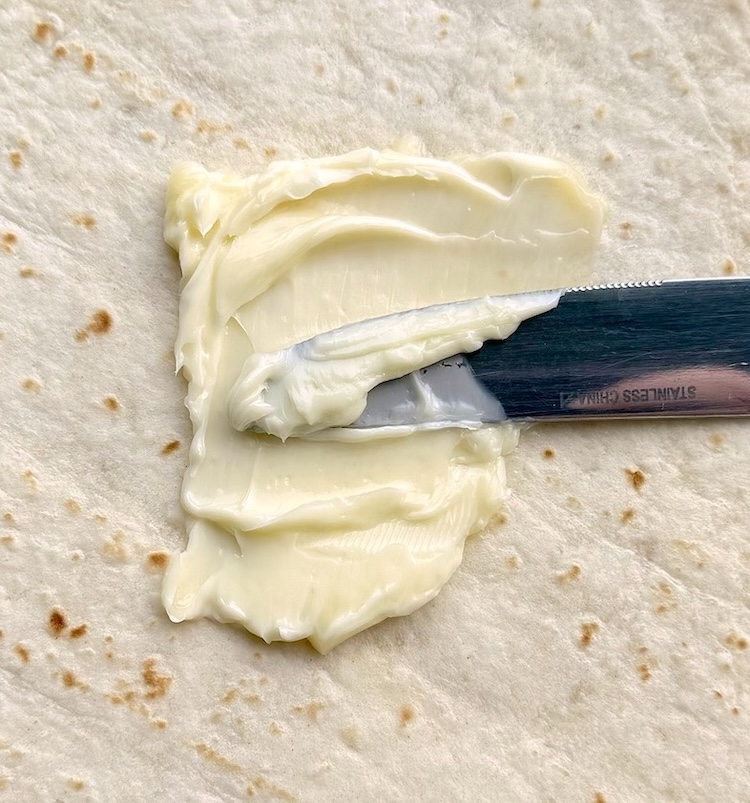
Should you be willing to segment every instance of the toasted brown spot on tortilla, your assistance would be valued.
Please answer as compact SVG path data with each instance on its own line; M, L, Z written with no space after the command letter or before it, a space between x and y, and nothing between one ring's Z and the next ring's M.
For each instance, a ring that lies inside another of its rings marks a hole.
M53 51L53 56L57 59L65 58L68 54L68 50L66 46L62 44L58 44Z
M252 779L253 784L258 790L267 792L268 796L274 799L285 801L288 803L293 803L297 800L292 794L280 787L270 782L266 778L259 776Z
M748 648L748 641L745 637L739 636L735 633L729 633L724 639L725 644L732 649L743 651Z
M10 546L14 541L14 537L9 534L5 534L0 537L0 542L5 546Z
M641 681L646 682L650 679L652 674L650 666L647 662L640 662L636 668L640 677Z
M136 73L130 70L118 70L115 74L117 81L123 86L135 87L138 83L138 77Z
M147 554L146 559L146 564L148 569L154 571L162 571L166 568L169 558L169 553L162 551L152 551Z
M597 791L594 795L593 799L593 803L606 803L606 799L602 793Z
M109 312L105 310L97 310L93 315L87 327L88 331L97 335L108 333L112 326L112 318Z
M17 150L11 150L8 157L11 165L16 170L20 169L23 163L23 156L21 152Z
M508 569L513 570L517 569L519 565L518 558L515 556L508 556L505 560L505 564Z
M194 109L191 103L184 100L180 100L174 104L172 108L172 115L174 119L183 120L193 114Z
M663 581L661 581L651 588L653 591L661 600L654 610L659 615L665 614L677 607L677 603L673 595L673 589L671 585Z
M237 696L237 690L233 688L229 688L222 697L220 701L227 703L231 703Z
M635 512L633 508L628 508L623 510L620 516L620 521L624 524L629 522L635 517Z
M236 149L241 150L249 150L249 144L246 139L241 137L238 137L233 140L233 144Z
M142 679L147 690L145 694L146 699L154 699L162 697L168 692L173 680L172 676L158 673L155 668L156 662L154 658L148 658L143 662L142 669Z
M95 97L90 100L89 105L90 107L94 109L98 109L101 107L102 103L101 99L99 97Z
M725 445L726 436L722 433L715 432L710 434L708 438L708 443L711 448L716 451L720 451Z
M13 514L9 512L5 512L3 515L3 520L7 523L12 523L14 520Z
M19 269L19 276L22 278L31 278L41 275L35 269L29 266L24 266Z
M450 21L450 15L446 12L442 12L438 15L437 19L438 23L445 25L446 24Z
M6 231L3 235L1 240L2 248L6 253L10 253L13 251L13 247L18 241L18 237L15 233L10 231Z
M115 396L107 396L102 400L102 404L109 410L113 412L118 410L120 408L120 404Z
M737 273L737 266L733 259L730 258L725 260L722 266L722 273L725 275L733 275Z
M160 453L164 456L171 454L177 450L180 446L180 441L176 439L167 443L163 446Z
M72 499L67 499L64 504L68 512L74 515L79 515L81 512L81 506L76 500Z
M48 627L49 631L53 636L57 637L64 631L67 626L67 623L64 614L59 609L55 608L50 613L48 619Z
M82 624L70 630L69 637L72 639L78 639L86 635L87 631L87 624Z
M568 569L563 572L558 574L556 579L557 579L558 584L564 584L573 582L579 579L581 572L581 568L577 564L573 564Z
M1 640L4 636L4 632L0 627L0 638Z
M318 713L324 708L324 704L318 701L311 701L309 704L294 706L291 709L292 713L305 714L311 722L318 722Z
M155 728L161 730L165 729L167 725L166 720L158 718L151 720L151 725Z
M154 131L146 129L139 132L139 137L142 141L146 143L150 143L154 141L156 137L156 135Z
M147 718L151 715L148 709L142 702L139 702L136 693L131 689L129 689L127 684L123 679L118 679L116 685L118 689L118 693L108 693L104 697L114 705L125 705L131 711L142 715Z
M623 239L630 239L632 235L632 223L626 221L619 224L619 236Z
M21 475L24 481L31 490L37 490L37 479L35 474L30 470L24 470Z
M76 677L73 672L69 670L66 670L62 672L61 678L63 685L69 688L74 687L77 683Z
M398 90L398 86L395 80L390 76L386 81L386 88L390 94L395 94Z
M31 35L34 41L38 43L46 43L52 36L55 30L53 25L48 22L38 22L35 27Z
M101 548L102 555L103 554L121 561L125 561L127 557L127 552L122 543L125 534L120 530L116 530L113 534L111 538L104 543Z
M506 514L502 512L498 512L491 518L490 524L500 526L507 524L508 518Z
M205 118L201 118L196 125L196 133L201 134L214 134L232 132L233 126L229 123L218 123Z
M412 722L415 716L415 711L413 707L407 704L401 707L399 711L399 720L401 727L405 728L407 726Z
M319 77L323 75L325 71L325 66L321 63L316 63L314 67L314 69L315 75Z
M79 226L90 230L95 227L96 223L96 219L92 215L88 214L81 214L73 217L73 222Z
M281 727L274 721L272 721L269 726L269 732L273 735L278 736L283 732Z
M640 491L646 480L646 475L639 469L625 469L625 473L635 490Z
M602 162L605 164L611 164L616 158L615 154L611 151L607 151L602 157Z
M24 646L20 644L15 644L13 650L20 660L25 664L29 663L30 654L28 649Z
M697 544L680 539L671 540L671 546L680 552L682 556L687 557L697 569L704 569L707 561L707 555Z
M732 707L731 710L732 715L739 715L740 712L738 707Z
M534 9L538 9L541 5L541 0L531 0L531 7Z
M77 779L69 778L66 782L66 786L73 791L80 791L84 789L85 785L84 781Z
M40 383L36 380L32 378L26 378L21 384L22 389L27 392L39 393L41 389Z
M93 53L89 52L85 52L82 57L82 63L84 71L89 73L92 72L95 66L95 57Z
M636 51L632 51L629 55L630 60L636 63L642 63L650 59L653 55L653 48L646 48L641 50Z
M74 334L74 338L76 342L82 342L88 339L88 335L87 331L83 330L77 330Z
M585 622L581 624L580 629L579 643L582 648L586 649L592 642L599 629L598 623L594 622Z
M266 158L271 159L275 158L278 153L276 148L271 146L266 146L263 151Z
M606 115L607 111L605 105L600 105L595 109L594 116L595 120L601 121Z
M204 743L197 743L193 745L198 755L206 761L211 763L229 772L241 772L240 765L223 756L213 749Z
M549 448L545 448L542 454L545 459L552 459L555 457L555 453L553 449Z

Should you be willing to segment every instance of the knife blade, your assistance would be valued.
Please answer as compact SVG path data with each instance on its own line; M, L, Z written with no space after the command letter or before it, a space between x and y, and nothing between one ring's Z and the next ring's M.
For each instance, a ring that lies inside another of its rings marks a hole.
M473 427L508 420L531 421L750 415L750 277L636 282L564 290L555 309L525 321L508 340L486 342L477 352L455 356L371 389L363 412L353 428L408 425L461 426Z

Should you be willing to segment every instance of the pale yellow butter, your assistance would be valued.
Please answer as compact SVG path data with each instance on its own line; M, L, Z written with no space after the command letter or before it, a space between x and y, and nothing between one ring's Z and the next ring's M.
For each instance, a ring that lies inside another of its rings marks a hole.
M328 427L344 427L356 419L372 384L410 371L456 352L476 348L486 337L507 337L524 318L550 308L543 298L520 304L486 297L584 283L601 228L601 205L572 170L559 162L512 153L447 161L368 149L333 158L276 163L249 179L227 178L190 163L176 167L169 182L164 238L179 252L183 276L176 357L189 383L187 401L195 433L181 496L190 527L188 547L172 557L163 586L164 607L175 622L202 616L239 623L266 640L307 638L322 652L384 618L410 613L433 597L459 565L466 536L484 527L507 494L502 456L515 446L516 431L510 426L430 431L373 431L367 439L305 437ZM369 319L413 310L385 326ZM428 306L463 301L436 313Z

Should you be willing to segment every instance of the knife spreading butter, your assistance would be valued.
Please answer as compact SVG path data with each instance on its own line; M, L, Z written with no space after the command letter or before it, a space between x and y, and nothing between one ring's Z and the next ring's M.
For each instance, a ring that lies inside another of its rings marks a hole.
M163 605L174 622L203 616L240 624L267 641L307 639L322 652L387 617L407 615L434 597L460 564L465 538L485 526L507 496L503 458L516 444L516 430L507 425L474 429L373 429L354 439L344 428L359 416L369 387L458 352L477 348L486 337L508 337L523 319L549 308L544 293L523 303L490 300L486 297L583 284L601 231L602 205L568 166L550 159L505 153L446 161L394 151L363 149L339 157L277 162L249 178L228 177L189 162L175 167L168 184L165 239L179 254L183 277L175 358L188 382L187 404L195 433L181 496L190 532L187 548L172 555L162 590ZM370 320L391 314L392 326Z

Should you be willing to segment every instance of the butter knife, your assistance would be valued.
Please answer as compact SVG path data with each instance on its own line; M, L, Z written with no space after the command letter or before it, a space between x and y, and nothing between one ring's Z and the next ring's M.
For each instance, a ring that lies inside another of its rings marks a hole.
M448 358L401 378L380 384L370 391L364 411L353 427L397 426L401 425L470 426L509 420L533 421L750 415L750 277L639 282L563 290L556 308L524 322L508 340L486 342L478 351Z

